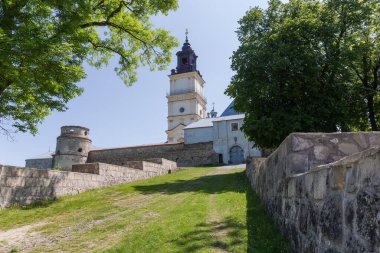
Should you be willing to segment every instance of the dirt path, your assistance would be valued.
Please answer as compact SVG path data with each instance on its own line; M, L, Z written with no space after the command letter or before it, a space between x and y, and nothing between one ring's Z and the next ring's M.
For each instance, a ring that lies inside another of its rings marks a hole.
M212 226L212 231L211 229L212 234L215 239L215 246L213 252L218 253L226 253L230 252L226 250L226 243L227 235L226 226L223 224L217 208L216 200L216 194L211 194L209 199L210 203L210 215L209 219ZM228 165L230 166L225 166L217 167L218 170L214 172L209 174L210 175L219 175L229 173L226 171L233 169L240 168L243 166L241 165Z
M0 231L0 253L7 252L17 249L17 252L25 252L40 248L50 249L53 253L55 248L60 244L70 243L78 235L82 234L91 229L108 225L121 217L125 216L136 211L137 209L142 208L154 202L155 195L142 195L132 194L127 197L120 199L114 199L116 205L121 205L126 209L123 211L119 211L113 214L112 213L103 219L96 220L92 220L88 222L83 221L81 222L60 228L56 231L48 235L44 235L43 233L45 229L44 226L52 225L53 222L45 221L5 231ZM136 225L141 224L142 220L130 223L129 226L120 231L116 234L110 235L114 240L124 232L132 229ZM99 246L102 242L93 241L95 242L87 241L88 246ZM152 212L148 214L145 220L155 216ZM67 251L59 251L63 253Z
M37 228L46 225L46 223L44 222L41 222L29 225L28 225L18 228L12 229L5 231L0 231L0 247L2 250L9 251L13 249L18 248L22 245L23 247L27 247L31 245L33 243L31 242L37 243L41 237L40 237L39 233L33 230Z

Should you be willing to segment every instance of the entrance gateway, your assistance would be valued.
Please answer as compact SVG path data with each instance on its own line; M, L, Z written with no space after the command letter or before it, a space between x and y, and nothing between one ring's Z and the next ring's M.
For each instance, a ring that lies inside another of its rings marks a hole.
M230 163L235 164L240 164L244 163L244 153L243 149L239 146L235 146L231 148L230 153Z

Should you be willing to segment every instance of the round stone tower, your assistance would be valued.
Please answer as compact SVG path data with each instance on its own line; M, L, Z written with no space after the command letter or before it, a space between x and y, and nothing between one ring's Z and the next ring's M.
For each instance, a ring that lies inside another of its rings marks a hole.
M91 141L88 136L89 134L89 129L84 127L78 126L62 126L61 129L61 135L57 139L56 150L53 156L53 168L70 171L73 164L82 164L86 163L89 152L91 148Z

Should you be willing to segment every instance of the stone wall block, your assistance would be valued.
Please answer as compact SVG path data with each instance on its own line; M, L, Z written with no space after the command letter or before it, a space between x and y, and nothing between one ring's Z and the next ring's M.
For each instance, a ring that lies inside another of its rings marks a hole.
M359 152L359 149L357 145L353 143L340 143L338 146L338 150L344 154L347 155L351 155Z
M352 198L346 198L343 200L344 216L344 224L346 229L346 233L354 234L354 229L355 228L354 224L356 221L355 215L355 211L357 207L356 202L356 200Z
M324 170L322 171L320 171L313 173L313 183L314 181L313 188L313 198L316 200L320 200L325 198L327 189L327 181L328 171Z
M298 228L301 233L306 234L307 234L308 230L309 214L309 207L307 202L300 204L299 214L297 218L298 224Z
M355 235L351 234L349 235L348 235L344 243L344 253L361 252L368 252L368 245L364 242L356 237Z
M307 139L301 137L293 136L292 141L292 150L295 151L299 151L308 149L313 146L313 142Z
M307 192L305 191L306 187L305 181L305 177L297 177L295 178L296 184L296 198L301 199L303 199L306 195Z
M298 153L291 153L287 158L287 162L286 166L287 170L287 176L289 176L293 174L296 174L305 172L309 170L309 159L307 155L306 154Z
M369 144L364 134L363 133L359 133L355 135L353 135L353 139L362 149L366 149L370 146L367 144Z
M352 167L347 169L346 176L346 180L345 178L346 184L346 192L349 193L353 193L358 189L357 178L358 170L356 166L352 166Z
M342 201L343 199L341 194L337 193L335 194L331 194L325 201L321 211L321 217L319 221L320 222L319 226L321 227L321 231L324 237L325 237L330 241L337 243L341 243L342 239L343 231L343 212Z
M305 187L307 188L305 188L307 196L312 196L313 192L313 187L314 175L311 173L309 173L305 175Z
M380 135L376 134L371 133L373 134L369 137L369 141L370 147L379 146L380 146Z
M331 190L340 190L345 188L346 176L346 166L338 166L333 169L329 170L328 177L329 181L328 184Z
M318 146L314 146L314 153L315 159L320 160L324 160L328 159L329 154L331 153L329 148L326 146L320 145L316 145Z
M6 186L13 187L24 186L25 184L25 177L20 177L14 176L17 174L13 173L12 172L12 176L6 178L5 183Z
M380 165L380 159L376 159L373 157L359 161L358 166L361 170L358 170L358 180L361 186L365 187L370 186L380 186L380 168L379 163Z
M357 223L358 233L365 241L368 241L371 250L375 253L375 249L380 249L380 192L376 192L371 188L365 188L359 191L356 199L358 208L356 210Z

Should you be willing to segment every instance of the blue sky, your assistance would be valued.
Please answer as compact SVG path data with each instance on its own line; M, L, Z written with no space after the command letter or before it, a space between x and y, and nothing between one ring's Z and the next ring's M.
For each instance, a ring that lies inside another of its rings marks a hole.
M166 142L167 114L166 92L170 89L168 76L171 68L175 68L175 54L180 48L176 48L173 52L172 62L168 70L162 71L150 72L148 68L139 68L138 73L138 82L130 87L126 87L113 71L114 64L100 70L86 66L87 77L78 84L85 89L84 94L68 103L68 110L64 112L52 112L39 127L39 132L36 136L26 133L14 134L14 141L10 141L4 136L0 136L0 164L25 166L25 159L39 155L55 149L56 139L60 132L60 127L64 125L80 125L90 128L90 136L94 146L104 148ZM233 0L180 0L178 10L166 16L152 17L152 21L155 26L169 30L180 41L181 47L184 40L186 27L189 31L189 41L198 56L198 68L206 82L205 87L205 95L208 100L208 112L214 101L216 110L220 115L232 100L223 93L228 85L233 74L230 68L232 52L237 49L239 45L235 32L238 27L238 21L250 7L258 6L265 7L267 1Z

